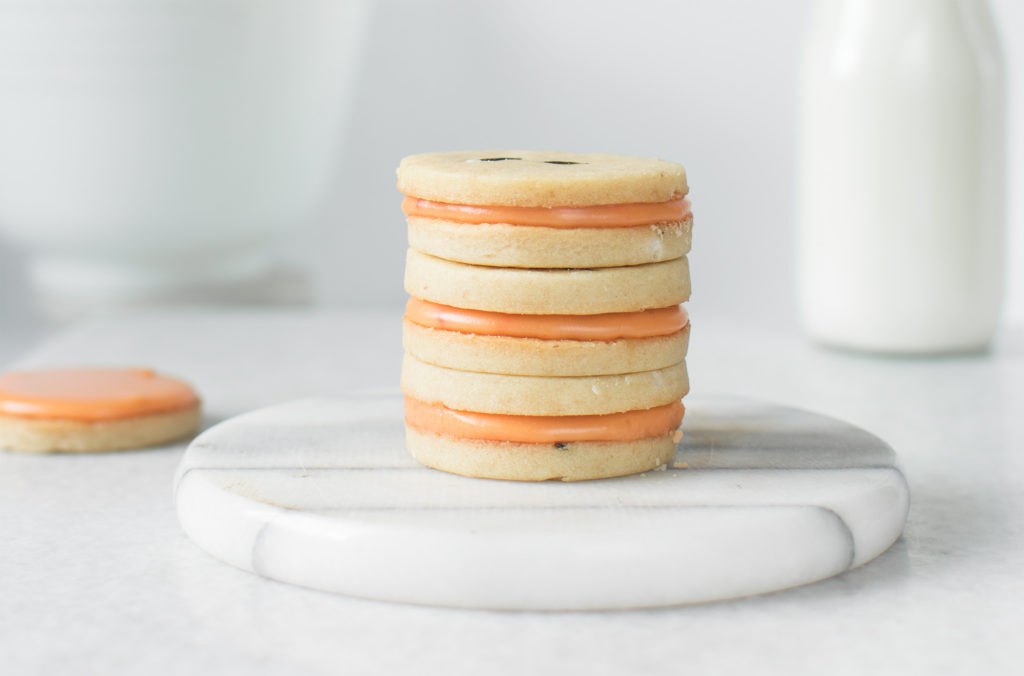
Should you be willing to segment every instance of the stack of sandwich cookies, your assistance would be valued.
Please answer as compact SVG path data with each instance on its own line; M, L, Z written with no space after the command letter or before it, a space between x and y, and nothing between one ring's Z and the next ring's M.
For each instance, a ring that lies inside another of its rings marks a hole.
M411 294L404 323L405 356L402 376L409 450L426 465L469 476L524 480L601 478L645 471L671 462L683 410L680 399L688 390L685 360L690 324L681 303L689 298L688 252L692 222L683 167L660 160L548 152L433 153L403 159L398 180L410 226L405 288Z

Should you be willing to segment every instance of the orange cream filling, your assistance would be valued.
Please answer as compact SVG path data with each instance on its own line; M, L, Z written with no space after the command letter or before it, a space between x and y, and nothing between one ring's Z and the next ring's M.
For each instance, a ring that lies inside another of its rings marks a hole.
M158 374L148 369L123 369L81 368L10 372L0 375L0 414L25 418L66 419L84 421L114 420L183 409L198 404L198 397L192 388L184 382Z
M623 338L643 338L673 334L685 328L689 322L688 315L681 305L643 311L592 315L520 315L458 308L411 297L406 305L405 318L416 324L430 328L483 335L573 340L615 340Z
M405 420L412 427L439 435L456 438L527 443L554 443L580 441L630 441L660 436L668 433L680 426L684 413L684 406L680 401L649 409L601 415L557 416L517 416L452 410L440 404L431 404L405 396Z
M473 224L495 223L562 228L619 227L639 226L684 220L690 213L691 203L684 198L658 203L639 203L573 207L523 207L466 205L437 202L406 196L401 207L407 215Z

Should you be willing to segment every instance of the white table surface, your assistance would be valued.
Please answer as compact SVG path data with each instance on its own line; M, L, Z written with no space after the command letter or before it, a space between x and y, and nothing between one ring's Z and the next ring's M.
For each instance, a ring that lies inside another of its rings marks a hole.
M859 425L888 441L902 458L913 496L905 536L876 561L837 578L787 592L715 604L642 611L552 613L451 610L361 600L288 586L222 564L191 544L177 524L171 496L172 475L185 447L82 457L0 454L0 659L5 674L299 674L303 673L586 674L852 674L1019 673L1024 653L1024 330L1008 329L992 354L950 359L882 359L820 350L791 335L695 317L689 362L694 393L748 396L815 410ZM396 386L401 352L397 313L310 314L299 312L203 311L99 321L60 333L15 362L19 366L79 363L148 364L191 380L205 396L208 424L254 407L301 397Z

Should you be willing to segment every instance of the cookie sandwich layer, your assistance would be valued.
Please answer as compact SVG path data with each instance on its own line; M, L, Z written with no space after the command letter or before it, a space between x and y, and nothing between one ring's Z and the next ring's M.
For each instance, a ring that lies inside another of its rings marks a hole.
M676 364L685 357L689 336L689 319L681 305L632 313L617 313L594 315L521 315L470 310L441 305L413 298L408 302L403 326L404 349L421 361L448 368L515 375L558 376L600 375L655 370Z
M568 268L609 267L673 260L687 254L691 241L692 219L690 202L681 197L662 202L638 202L581 206L503 206L499 204L457 204L406 196L402 209L407 215L409 243L412 248L448 260L473 264L527 268L550 267ZM675 186L678 193L685 194L685 180Z

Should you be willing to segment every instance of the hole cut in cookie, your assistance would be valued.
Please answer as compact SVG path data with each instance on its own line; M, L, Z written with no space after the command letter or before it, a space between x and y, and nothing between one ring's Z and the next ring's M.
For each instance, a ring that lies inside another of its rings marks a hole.
M480 158L474 161L488 162L511 161L522 161L522 157L486 157L484 158ZM558 165L573 165L586 164L588 163L575 161L561 160L546 160L542 163ZM471 162L475 160L467 160Z

